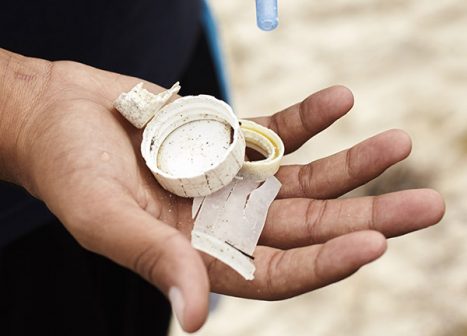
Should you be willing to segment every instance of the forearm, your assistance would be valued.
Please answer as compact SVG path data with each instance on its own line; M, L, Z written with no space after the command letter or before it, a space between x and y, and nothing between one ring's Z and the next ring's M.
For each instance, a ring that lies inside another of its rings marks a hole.
M36 105L47 86L47 83L50 77L51 63L43 60L24 57L0 48L0 179L24 185L26 178L24 172L24 167L27 163L25 152L27 148L27 138L25 134L29 128L34 119L34 113Z

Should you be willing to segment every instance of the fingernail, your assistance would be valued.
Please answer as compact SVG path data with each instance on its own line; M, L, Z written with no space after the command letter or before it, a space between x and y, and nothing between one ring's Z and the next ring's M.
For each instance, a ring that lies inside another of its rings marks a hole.
M182 327L183 329L183 316L185 304L182 294L179 288L175 287L172 287L169 289L168 296L171 303L172 309L177 319Z

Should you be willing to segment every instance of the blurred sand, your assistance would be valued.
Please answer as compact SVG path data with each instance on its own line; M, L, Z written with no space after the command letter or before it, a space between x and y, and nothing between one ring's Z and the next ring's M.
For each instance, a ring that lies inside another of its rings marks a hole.
M333 84L343 84L351 88L355 96L355 105L351 113L308 143L296 154L289 157L286 162L305 162L328 155L389 128L403 128L413 137L413 151L410 158L365 187L358 189L355 194L377 193L411 187L430 186L440 191L446 197L447 213L441 224L433 228L392 240L385 256L348 279L329 287L283 302L257 302L225 297L198 335L333 335L392 335L467 336L467 33L467 0L382 0L280 1L280 27L272 33L261 32L255 26L254 2L242 0L211 0L219 25L232 89L234 106L241 116L270 114L301 100L310 93ZM173 324L172 336L182 335L178 325Z

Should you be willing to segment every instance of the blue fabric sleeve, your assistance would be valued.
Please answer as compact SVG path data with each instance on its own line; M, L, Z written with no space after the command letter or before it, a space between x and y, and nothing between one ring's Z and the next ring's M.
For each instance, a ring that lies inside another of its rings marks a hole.
M231 100L227 74L224 65L218 33L216 23L208 4L206 0L204 0L202 8L202 24L205 31L208 42L210 48L211 54L216 72L221 88L221 92L224 101L230 103Z

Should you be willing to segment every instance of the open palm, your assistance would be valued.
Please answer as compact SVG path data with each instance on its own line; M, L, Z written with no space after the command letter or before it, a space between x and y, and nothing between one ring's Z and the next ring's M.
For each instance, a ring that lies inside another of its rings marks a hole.
M46 89L37 104L27 132L23 132L24 142L28 144L27 157L29 176L26 185L29 191L44 201L83 246L135 271L166 293L171 299L184 330L194 331L202 325L207 315L208 291L244 297L271 300L286 298L324 286L346 277L384 253L386 246L385 238L402 234L426 227L439 221L444 212L443 201L437 193L428 189L404 191L373 197L339 199L335 198L369 181L409 154L411 146L409 137L403 131L391 130L367 140L350 149L303 166L283 166L276 175L283 185L278 197L271 206L255 257L256 272L254 281L246 281L226 265L193 249L189 240L193 222L191 218L191 200L171 195L160 187L142 160L139 149L142 132L133 128L112 107L113 100L122 92L127 91L141 80L95 69L73 62L55 62ZM344 87L332 87L312 95L302 102L272 116L255 120L276 131L284 141L287 152L295 151L306 141L341 117L353 106L352 94ZM147 82L146 88L155 93L163 89Z

